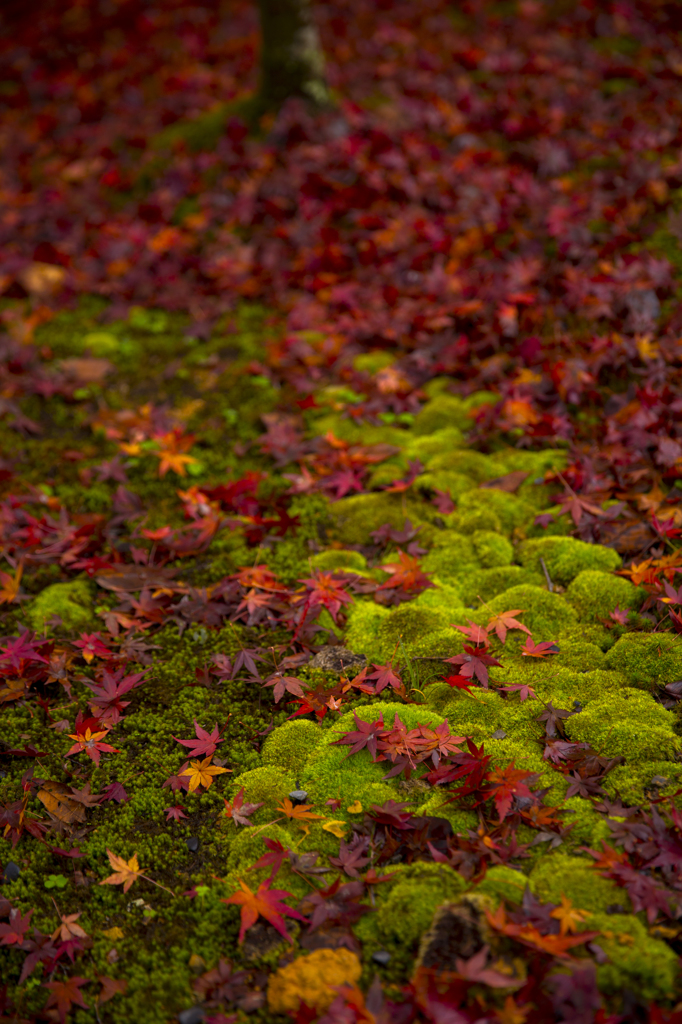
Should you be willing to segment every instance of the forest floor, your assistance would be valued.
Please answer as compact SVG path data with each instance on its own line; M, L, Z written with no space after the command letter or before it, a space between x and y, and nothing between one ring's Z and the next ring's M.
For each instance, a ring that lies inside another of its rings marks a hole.
M0 947L0 1022L219 1024L296 1020L300 1024L682 1023L682 15L663 0L573 3L332 0L316 9L336 107L316 115L294 100L250 134L240 113L256 85L258 36L255 4L86 0L69 6L55 0L27 13L10 4L0 50Z

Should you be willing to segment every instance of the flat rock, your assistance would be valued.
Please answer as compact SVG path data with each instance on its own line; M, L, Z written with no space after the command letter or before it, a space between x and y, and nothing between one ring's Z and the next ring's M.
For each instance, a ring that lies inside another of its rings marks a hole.
M309 663L310 667L336 673L340 675L360 671L366 664L366 656L354 653L342 646L325 645L321 647Z

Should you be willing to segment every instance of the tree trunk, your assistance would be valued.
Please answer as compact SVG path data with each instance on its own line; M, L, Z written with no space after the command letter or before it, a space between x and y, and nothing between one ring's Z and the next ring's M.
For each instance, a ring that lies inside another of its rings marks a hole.
M310 0L258 0L259 5L262 39L261 62L261 77L257 103L263 111L277 109L289 96L302 96L320 107L329 104L329 95L324 73L324 58L317 30L312 19Z

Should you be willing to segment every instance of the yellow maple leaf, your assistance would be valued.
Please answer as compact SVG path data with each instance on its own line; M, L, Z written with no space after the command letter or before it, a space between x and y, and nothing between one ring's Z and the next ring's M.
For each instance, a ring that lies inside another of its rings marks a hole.
M211 764L211 756L207 756L203 761L196 760L190 761L190 767L179 773L184 776L189 776L190 780L189 785L189 792L195 791L199 786L203 786L207 789L212 785L213 777L219 774L226 773L228 769Z
M359 800L357 800L347 807L347 812L355 814L360 813L364 810L362 804Z
M322 824L322 828L332 834L339 839L343 839L345 837L347 826L347 822L340 820L327 820Z
M282 805L278 806L277 810L281 811L287 818L299 820L313 820L318 819L322 816L310 812L311 805L306 804L294 805L288 797L283 800Z

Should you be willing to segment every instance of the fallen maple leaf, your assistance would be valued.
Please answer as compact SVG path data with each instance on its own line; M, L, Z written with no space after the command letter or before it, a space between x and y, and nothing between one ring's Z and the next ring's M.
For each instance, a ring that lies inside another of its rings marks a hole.
M309 812L312 805L305 804L294 805L288 797L283 800L283 804L278 806L277 810L281 811L287 818L295 820L317 820L323 816Z
M506 642L506 637L508 629L515 629L523 631L530 636L530 631L528 627L518 621L515 616L523 613L524 609L515 609L496 614L492 616L488 624L488 629L494 628L498 637L503 644Z
M230 905L237 905L241 907L241 923L238 941L242 943L247 930L255 924L259 916L264 917L277 931L284 938L293 945L293 941L286 930L284 919L284 914L306 923L305 917L282 902L282 898L290 898L292 894L283 890L270 890L269 879L260 884L255 894L241 879L239 883L242 891L220 901Z
M204 786L207 790L212 784L214 776L227 772L228 769L211 764L211 757L209 756L200 762L197 760L191 761L190 767L181 772L180 775L189 777L189 793L194 791L200 786Z
M185 740L172 736L175 741L189 748L189 752L191 756L197 758L202 754L208 757L212 757L222 739L221 735L216 724L210 734L194 720L194 724L196 739Z
M4 571L0 573L0 582L1 586L0 593L0 604L5 603L11 603L15 601L19 592L21 579L23 572L23 561L21 561L17 567L14 577Z
M67 942L71 939L78 938L87 938L87 934L81 926L75 923L81 915L81 912L69 915L60 915L61 919L61 923L51 936L53 940L59 937L62 942Z
M561 894L561 905L552 910L550 916L560 922L560 935L563 936L569 933L574 933L578 930L577 926L589 916L587 912L574 908L571 900Z
M546 641L535 644L530 634L521 650L521 655L539 658L543 658L551 654L558 654L560 649L554 641Z
M80 711L75 722L76 733L67 735L76 741L66 754L67 757L80 752L85 752L90 759L99 766L101 752L120 752L118 748L114 748L103 741L108 734L108 728L101 729L101 720L94 718L84 718Z
M247 819L254 811L263 805L262 802L254 804L250 803L244 804L243 800L244 794L243 786L236 795L232 803L224 800L226 815L232 818L236 825L240 825L250 826L252 823Z
M67 1015L73 1006L79 1006L85 1009L89 1008L83 998L80 988L90 980L82 977L72 977L63 982L46 982L45 987L51 991L45 1008L56 1007L61 1024L65 1023Z
M145 877L139 866L137 854L134 854L127 863L123 858L117 856L107 849L107 854L111 865L115 873L100 882L100 885L108 884L113 885L123 884L123 890L125 894L139 877Z

